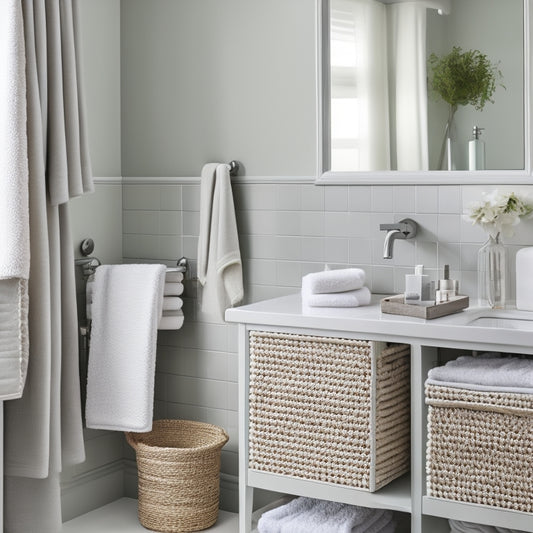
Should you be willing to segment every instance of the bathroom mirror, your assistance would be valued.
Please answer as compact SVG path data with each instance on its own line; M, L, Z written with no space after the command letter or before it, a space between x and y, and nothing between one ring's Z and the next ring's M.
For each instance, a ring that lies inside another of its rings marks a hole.
M317 0L318 40L318 184L406 184L531 183L529 95L529 55L530 0Z

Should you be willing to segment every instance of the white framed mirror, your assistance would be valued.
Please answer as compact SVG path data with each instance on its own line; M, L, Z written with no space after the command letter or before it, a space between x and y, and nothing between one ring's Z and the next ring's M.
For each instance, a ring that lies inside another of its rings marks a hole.
M490 184L533 183L531 159L530 54L531 0L317 0L317 34L318 169L317 184Z

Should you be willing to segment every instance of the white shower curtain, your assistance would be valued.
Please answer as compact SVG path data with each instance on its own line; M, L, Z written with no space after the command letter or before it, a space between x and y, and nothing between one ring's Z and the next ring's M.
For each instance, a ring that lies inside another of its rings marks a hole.
M389 27L388 35L389 63L389 87L391 111L391 137L393 168L402 171L419 171L428 170L428 131L427 98L426 39L426 19L428 3L423 0L398 3L387 6Z
M26 386L23 398L5 403L4 461L5 465L4 533L56 533L61 530L61 511L59 476L63 465L80 463L84 460L78 365L78 348L73 249L70 231L68 200L93 189L87 141L76 34L77 30L77 0L22 0L26 54L27 122L29 178L30 237L29 320L30 351Z

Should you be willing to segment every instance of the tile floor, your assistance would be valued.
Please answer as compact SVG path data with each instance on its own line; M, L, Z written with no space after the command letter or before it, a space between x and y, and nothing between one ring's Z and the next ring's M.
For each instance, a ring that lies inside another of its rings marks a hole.
M137 517L137 499L123 498L76 518L64 524L63 533L125 533L148 532L140 524ZM216 533L238 533L238 515L230 512L220 511L217 523L212 527L204 531Z

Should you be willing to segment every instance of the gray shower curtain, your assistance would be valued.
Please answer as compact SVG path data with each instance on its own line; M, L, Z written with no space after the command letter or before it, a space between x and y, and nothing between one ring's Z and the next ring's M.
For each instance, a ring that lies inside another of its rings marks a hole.
M27 112L30 227L29 327L30 347L27 381L22 398L5 403L4 462L5 466L4 513L4 533L58 533L61 529L61 511L59 478L62 466L82 462L84 457L78 366L78 350L73 247L70 231L68 203L71 198L92 190L93 186L88 150L81 84L77 35L77 0L22 0L26 54Z

